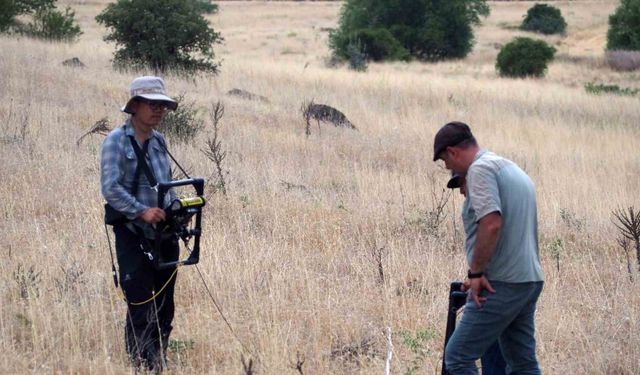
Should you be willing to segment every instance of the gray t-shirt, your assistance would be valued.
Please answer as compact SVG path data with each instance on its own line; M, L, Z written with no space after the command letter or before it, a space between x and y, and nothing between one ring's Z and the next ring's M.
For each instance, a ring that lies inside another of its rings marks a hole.
M467 262L471 264L476 238L479 220L492 212L500 212L502 223L499 239L494 252L484 272L489 280L517 283L543 281L543 274L539 260L536 199L534 184L527 174L513 162L487 151L480 151L467 171L466 180L467 198L463 204L462 214L466 236Z

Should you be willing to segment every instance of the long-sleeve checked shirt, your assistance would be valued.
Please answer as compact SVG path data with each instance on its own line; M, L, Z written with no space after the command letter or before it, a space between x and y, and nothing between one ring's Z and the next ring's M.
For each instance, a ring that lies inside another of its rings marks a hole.
M134 220L147 209L153 207L159 207L157 202L158 194L156 189L151 186L144 172L140 170L136 197L132 195L137 158L129 137L135 134L130 118L122 127L117 128L110 132L101 147L100 170L101 193L107 202L115 209L126 215L130 220ZM172 174L168 157L164 145L166 145L163 135L157 131L153 130L149 140L147 163L157 182L168 182L172 180ZM133 224L140 226L147 237L152 238L154 232L151 226L138 219ZM172 190L166 195L164 204L160 208L166 207L176 194Z

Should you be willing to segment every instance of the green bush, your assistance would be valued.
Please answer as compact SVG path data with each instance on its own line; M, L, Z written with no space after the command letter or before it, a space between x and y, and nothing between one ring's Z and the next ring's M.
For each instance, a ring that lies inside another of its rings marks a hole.
M179 105L175 111L171 111L166 114L158 127L158 130L171 139L177 140L179 142L186 142L192 140L204 127L204 120L198 115L198 111L195 102L186 102L183 94L175 98Z
M41 9L49 9L54 8L55 0L0 0L0 32L6 32L20 25L16 20L16 16L26 15L30 15Z
M543 76L547 68L548 62L552 61L556 50L555 48L540 40L535 40L524 37L519 37L504 46L503 46L497 57L496 68L501 76L514 77L539 77Z
M187 73L193 73L197 71L217 72L218 64L213 61L214 57L213 45L222 41L222 37L212 29L202 15L204 11L203 0L120 0L111 4L96 17L97 22L111 30L104 40L115 42L117 49L114 58L114 65L119 68L151 68L158 72L165 72L172 69Z
M373 29L368 28L355 31L349 36L351 41L356 41L356 44L360 46L361 52L365 55L367 59L375 61L390 60L407 60L411 57L408 52L392 34L386 29L381 28Z
M22 31L25 34L34 37L50 40L55 40L72 41L82 34L80 27L76 24L74 18L75 14L68 6L64 13L52 8L48 8L40 9L34 14L32 22L24 27Z
M609 18L609 29L607 35L607 50L625 50L640 51L640 0L622 0L619 6L616 10Z
M587 93L596 94L613 94L621 96L634 96L640 92L640 89L622 88L617 85L610 85L602 84L588 83L584 86Z
M367 56L363 51L362 46L358 43L351 43L347 48L348 57L349 65L349 69L362 72L366 71L368 68Z
M4 32L8 31L11 27L15 25L15 17L18 13L17 7L15 5L15 0L0 0L0 9L3 9L0 12L0 32Z
M16 20L16 17L26 15L32 15L35 13L55 9L55 0L0 0L0 32L16 31L18 32L23 31L24 25Z
M200 7L200 12L206 14L213 14L217 13L218 9L218 5L216 4L211 3L211 0L195 0L197 8L198 7Z
M550 5L542 4L536 4L529 9L525 18L521 26L522 30L537 32L544 34L551 34L564 33L567 25L559 9Z
M471 50L473 43L473 34L472 25L480 23L480 16L488 16L489 10L485 0L347 0L342 7L338 28L330 34L329 45L335 55L344 59L348 58L348 46L359 42L370 60L404 60L413 57L423 60L436 60L465 57Z

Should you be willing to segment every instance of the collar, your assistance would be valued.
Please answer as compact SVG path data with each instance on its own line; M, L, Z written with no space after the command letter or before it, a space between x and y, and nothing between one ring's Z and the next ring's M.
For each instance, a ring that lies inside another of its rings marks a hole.
M135 131L132 122L131 118L132 117L128 118L123 126L124 132L126 136L134 136L135 139ZM152 129L149 139L158 137L158 132L154 129Z
M476 154L472 163L472 164L474 163L481 157L488 152L488 151L484 149L480 149Z

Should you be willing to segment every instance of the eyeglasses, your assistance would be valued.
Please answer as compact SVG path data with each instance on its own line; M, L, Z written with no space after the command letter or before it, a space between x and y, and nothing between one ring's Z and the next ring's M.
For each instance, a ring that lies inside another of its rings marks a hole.
M149 106L152 110L156 111L157 110L165 110L168 108L168 104L166 102L162 101L145 99L146 98L137 98L137 102L143 103Z

